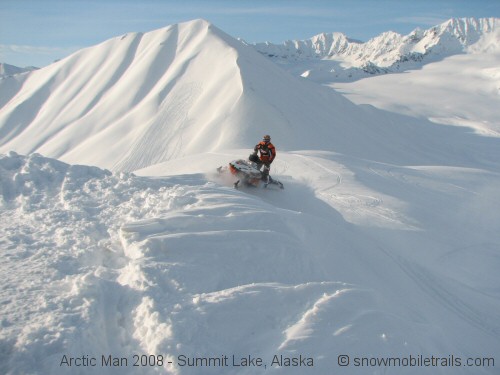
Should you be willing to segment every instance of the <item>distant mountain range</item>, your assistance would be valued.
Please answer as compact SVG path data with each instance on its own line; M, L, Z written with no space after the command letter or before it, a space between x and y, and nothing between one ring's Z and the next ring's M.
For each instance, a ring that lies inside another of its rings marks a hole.
M306 40L289 40L282 44L262 43L252 44L260 53L281 65L291 72L314 80L327 81L348 81L366 77L370 75L398 72L410 69L418 68L427 63L439 60L449 56L466 52L468 48L478 42L482 36L499 32L500 19L496 18L455 18L426 30L417 29L405 36L391 31L385 32L366 42L354 40L341 33L323 33Z
M305 40L288 40L281 44L265 42L250 44L241 39L241 42L254 48L259 52L295 75L299 75L320 82L341 82L352 81L372 75L391 73L419 68L430 62L437 61L449 56L466 52L485 35L500 33L500 18L452 18L443 23L424 30L417 28L406 36L392 31L387 31L365 42L353 39L340 32L322 33ZM16 74L38 69L34 67L22 68L0 62L0 77Z
M33 67L28 67L22 68L12 65L4 63L0 63L0 78L13 75L31 71L38 69L39 68Z

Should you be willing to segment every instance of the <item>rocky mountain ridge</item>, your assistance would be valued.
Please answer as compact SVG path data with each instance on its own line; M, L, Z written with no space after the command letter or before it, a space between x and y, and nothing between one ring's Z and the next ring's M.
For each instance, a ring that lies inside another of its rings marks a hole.
M260 53L283 66L292 73L301 75L315 80L328 78L332 81L342 81L359 79L371 75L402 71L410 69L418 68L427 63L439 60L449 56L465 52L485 35L498 32L500 23L500 18L454 18L423 31L417 28L407 35L402 35L392 31L387 31L365 42L349 39L344 33L323 33L306 40L289 40L280 45L269 43L258 43L253 45Z

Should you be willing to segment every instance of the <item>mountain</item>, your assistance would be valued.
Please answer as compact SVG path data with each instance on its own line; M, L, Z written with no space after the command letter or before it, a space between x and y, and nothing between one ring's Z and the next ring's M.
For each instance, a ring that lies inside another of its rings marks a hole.
M358 126L368 122L367 115L353 115L356 107L340 95L293 78L256 52L205 21L200 20L172 26L147 33L128 34L80 51L63 60L30 74L22 84L17 76L0 81L1 102L6 104L0 109L0 151L15 150L22 153L38 152L70 162L81 162L119 170L132 170L186 155L226 148L249 147L266 133L272 132L284 149L329 147L329 128L334 124ZM316 123L315 130L312 134L303 124ZM308 111L315 106L319 111Z
M491 34L474 45L469 53L454 55L440 61L424 65L421 69L411 70L401 74L388 74L346 83L332 83L331 85L356 103L373 105L378 108L419 118L426 118L435 123L466 127L479 134L490 137L500 137L500 106L498 106L498 98L500 91L500 39Z
M15 75L13 74L18 74L26 72L29 72L37 69L39 68L33 67L28 67L22 68L4 63L0 63L0 79L5 77Z
M296 41L287 41L280 45L268 43L258 43L253 45L256 50L296 74L318 81L350 81L374 75L419 68L425 64L442 59L448 56L463 53L483 37L498 32L500 24L500 18L463 18L452 19L426 30L417 29L404 36L392 31L385 32L365 43L350 39L341 33L320 34L306 40Z
M26 75L8 77L0 81L0 152L14 151L25 154L36 152L71 163L84 163L114 170L131 171L196 154L229 149L251 148L265 133L271 133L281 151L311 149L344 152L353 156L389 162L400 148L415 150L401 156L401 161L410 164L449 163L442 151L454 146L461 134L453 132L446 137L436 136L434 141L428 142L429 132L448 132L423 123L419 120L399 116L370 107L357 106L334 91L291 75L255 51L204 20L197 20L146 33L127 34L79 51L65 59ZM393 132L393 139L388 142L383 132ZM473 147L464 147L466 153L475 152ZM415 141L427 140L416 147Z

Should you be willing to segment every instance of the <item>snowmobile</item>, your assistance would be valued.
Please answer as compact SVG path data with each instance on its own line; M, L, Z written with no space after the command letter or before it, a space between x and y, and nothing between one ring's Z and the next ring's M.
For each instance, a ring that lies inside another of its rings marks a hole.
M240 159L231 161L227 167L220 167L216 169L220 173L224 173L229 170L230 173L239 179L233 184L234 188L239 188L240 185L258 187L262 185L265 189L270 185L279 187L280 189L284 189L283 185L280 181L273 179L270 175L266 175L258 169L258 165L255 161ZM251 158L253 155L250 155L250 160Z

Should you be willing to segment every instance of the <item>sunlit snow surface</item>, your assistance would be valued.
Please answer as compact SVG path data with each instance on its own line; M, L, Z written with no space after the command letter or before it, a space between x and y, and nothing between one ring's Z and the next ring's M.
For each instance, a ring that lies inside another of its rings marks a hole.
M232 189L230 182L212 172L153 177L115 174L93 167L73 166L37 155L26 157L11 153L0 158L2 185L2 234L1 361L3 373L75 373L75 369L60 365L63 355L97 357L110 354L131 359L134 354L166 354L174 364L165 367L178 374L233 373L323 373L327 372L360 373L360 368L337 366L337 355L364 356L496 356L499 343L499 235L497 230L500 208L496 196L500 183L500 175L482 170L455 168L410 168L351 162L348 171L342 156L326 153L284 153L276 166L286 190ZM231 367L182 367L174 365L181 355L202 357L251 355L263 358L269 367L248 370ZM282 368L270 365L274 355L303 355L315 359L313 368ZM155 373L154 368L122 367L118 369L98 367L77 368L77 373ZM432 373L470 373L468 368L432 368ZM386 373L421 373L422 369L386 368ZM494 374L493 368L475 368L476 373ZM381 368L364 368L361 373L377 373ZM224 160L229 155L212 155L213 160ZM156 170L174 171L174 167L158 166Z
M389 75L337 86L359 106L331 88L289 74L252 49L204 21L194 21L146 33L131 33L79 52L42 70L0 79L0 276L0 374L371 374L497 374L500 363L500 139L498 135L497 76L498 38L483 38L468 54L450 57L408 73ZM232 176L216 174L217 167L247 156L256 142L269 132L279 152L270 172L286 189L234 188ZM286 367L272 362L275 356L308 358L313 360L313 367ZM184 366L187 357L220 359L217 366ZM232 358L262 358L262 367L232 366ZM402 366L377 366L375 360L400 358ZM114 367L103 364L103 358L128 358ZM146 366L134 367L134 356L146 355ZM436 366L421 364L424 358L442 358ZM466 359L482 360L482 366L467 367ZM420 358L420 366L408 362Z

